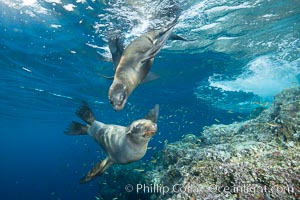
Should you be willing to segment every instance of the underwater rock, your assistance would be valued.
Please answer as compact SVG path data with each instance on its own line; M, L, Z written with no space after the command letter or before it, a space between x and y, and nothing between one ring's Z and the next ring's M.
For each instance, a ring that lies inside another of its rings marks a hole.
M268 120L275 125L276 129L275 131L280 138L286 142L290 141L294 141L295 134L299 133L300 127L300 86L295 88L287 89L276 95L273 104L269 109L262 113L262 114L259 118L259 120L267 119Z
M300 193L300 93L300 87L287 89L276 95L273 103L269 108L261 112L259 116L254 119L228 125L214 125L205 127L200 137L193 135L186 135L183 140L172 144L167 144L164 149L155 156L156 161L151 171L146 172L146 180L147 185L156 185L162 187L168 188L167 192L152 193L151 199L300 199Z
M251 111L251 112L248 118L251 119L253 119L259 116L266 108L267 107L260 106L255 108Z

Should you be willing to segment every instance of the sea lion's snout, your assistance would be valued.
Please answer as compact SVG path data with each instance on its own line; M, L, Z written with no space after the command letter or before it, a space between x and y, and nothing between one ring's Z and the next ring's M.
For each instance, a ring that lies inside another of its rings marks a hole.
M127 96L126 87L124 85L120 84L115 84L117 85L112 85L112 86L109 91L109 100L112 105L114 109L114 110L118 111L123 109L125 104L127 100Z
M157 124L156 123L152 123L147 126L146 124L146 128L144 136L147 137L151 137L156 133L157 129Z
M126 101L126 97L125 93L118 93L120 94L115 94L113 98L110 101L113 107L116 111L122 110L124 107Z

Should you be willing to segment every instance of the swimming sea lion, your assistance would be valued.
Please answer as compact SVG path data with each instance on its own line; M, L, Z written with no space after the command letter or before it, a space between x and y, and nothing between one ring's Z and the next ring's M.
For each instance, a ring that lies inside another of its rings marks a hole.
M96 120L92 111L85 102L78 110L76 113L78 117L85 121L88 125L85 125L72 121L65 134L72 135L83 135L87 134L94 138L99 145L103 148L107 156L104 160L98 163L90 170L86 176L81 179L80 183L86 183L96 176L100 175L109 167L114 164L127 164L139 160L145 155L149 141L157 130L157 121L159 110L159 106L157 105L149 112L147 116L142 119L134 121L126 127L112 124L105 124Z
M159 52L163 46L166 40L172 36L172 31L177 21L177 17L170 25L159 30L152 30L143 34L131 42L123 51L121 56L118 60L117 65L115 65L115 72L112 85L110 86L108 96L109 96L109 100L115 110L118 111L123 109L127 100L129 96L132 92L140 83L158 78L152 74L148 74L153 63L154 58Z

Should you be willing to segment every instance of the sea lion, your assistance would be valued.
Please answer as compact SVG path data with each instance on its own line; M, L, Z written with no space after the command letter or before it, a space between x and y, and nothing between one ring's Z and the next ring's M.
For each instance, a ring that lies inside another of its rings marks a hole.
M72 121L70 125L65 132L65 134L72 135L89 135L96 140L96 142L105 150L107 157L98 163L89 171L87 175L80 180L80 183L85 183L89 181L93 178L100 175L109 167L114 164L127 164L139 160L145 155L149 141L157 130L157 121L159 110L159 106L157 105L142 119L134 121L129 125L127 127L113 124L105 124L96 120L92 111L85 102L76 112L77 116L87 123L87 125L85 125Z
M117 62L114 62L115 72L112 85L110 86L108 94L109 100L115 110L118 111L123 109L127 100L129 96L133 91L140 83L155 79L158 77L149 72L151 67L153 63L154 58L159 52L163 46L166 40L172 36L172 31L177 21L177 17L170 25L159 30L152 30L141 35L131 42L122 52L121 56L118 60L116 55ZM173 37L171 38L185 40L179 36L177 37ZM120 50L115 52L121 53ZM114 59L114 54L112 51L113 57ZM113 46L118 46L117 44Z

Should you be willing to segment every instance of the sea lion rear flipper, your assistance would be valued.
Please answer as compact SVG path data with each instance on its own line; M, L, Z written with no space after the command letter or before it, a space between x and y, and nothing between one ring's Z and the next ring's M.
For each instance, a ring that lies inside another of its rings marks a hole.
M177 22L177 18L168 26L170 27L165 28L165 30L157 32L154 38L152 38L153 42L153 46L149 51L145 53L141 59L141 61L142 63L150 59L155 57L159 52L162 48L166 40L168 40L172 33L173 29Z
M109 157L108 157L102 161L98 162L88 173L85 177L83 177L80 181L81 185L83 183L85 183L89 181L95 177L100 175L109 167L113 164L113 163Z
M157 79L160 78L158 75L152 72L148 72L147 76L145 77L141 83L144 83L152 81Z
M178 35L174 33L172 33L169 38L169 40L176 40L189 41L193 41L191 40L187 40L189 39L183 38L183 37Z
M76 111L76 115L86 122L86 123L91 124L95 121L95 118L93 113L92 110L91 110L86 102L83 102L83 105Z
M66 131L64 131L65 134L70 135L86 135L88 130L88 126L86 126L80 123L73 121L72 121Z
M149 112L144 118L150 120L155 123L157 122L159 111L159 106L160 105L156 104L153 109L152 108Z

